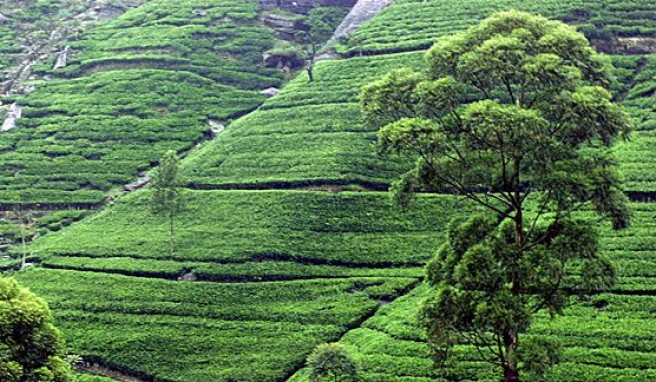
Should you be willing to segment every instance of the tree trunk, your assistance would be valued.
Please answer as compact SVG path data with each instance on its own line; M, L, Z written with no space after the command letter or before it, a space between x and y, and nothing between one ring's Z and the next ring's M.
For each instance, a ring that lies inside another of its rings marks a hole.
M308 74L309 80L309 82L313 82L314 81L313 70L313 64L309 64L306 69Z
M172 202L170 205L170 255L173 255L174 247L174 207Z
M520 382L519 371L515 369L508 367L504 367L504 382Z
M516 333L512 329L507 327L503 332L503 340L505 351L505 357L503 365L504 373L504 382L519 382L519 371L515 362L515 353L518 342L518 338Z

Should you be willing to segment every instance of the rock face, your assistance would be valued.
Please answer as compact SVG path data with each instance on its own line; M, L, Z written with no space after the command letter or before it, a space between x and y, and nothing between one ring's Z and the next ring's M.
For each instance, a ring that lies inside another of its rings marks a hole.
M55 70L66 67L67 66L68 56L70 52L70 46L66 46L64 50L60 52L54 65L53 70Z
M280 92L279 88L271 87L260 92L260 94L261 94L269 98L277 96Z
M278 38L285 40L294 40L298 31L302 29L303 26L302 21L302 16L287 15L271 13L265 15L262 21L267 26L275 30Z
M286 68L291 69L296 69L302 67L305 61L295 53L282 53L268 52L263 55L263 61L265 66L269 68L275 68L282 69Z
M656 38L650 37L633 37L631 38L620 38L618 39L624 53L629 54L651 54L656 53Z
M591 39L591 42L596 48L600 52L608 54L637 54L641 55L646 54L652 54L656 53L656 38L652 37L622 37L610 40Z
M338 26L333 35L327 44L328 46L336 42L340 38L349 35L365 23L371 20L377 14L394 1L392 0L359 0L339 26Z
M22 109L17 103L13 103L10 107L7 115L0 130L0 131L4 132L8 131L12 129L16 126L16 122L22 115Z
M131 183L124 186L125 191L132 192L143 187L150 182L151 179L149 177L145 176Z
M357 0L259 0L264 10L271 10L277 8L279 8L296 13L306 14L318 6L352 7L356 4Z

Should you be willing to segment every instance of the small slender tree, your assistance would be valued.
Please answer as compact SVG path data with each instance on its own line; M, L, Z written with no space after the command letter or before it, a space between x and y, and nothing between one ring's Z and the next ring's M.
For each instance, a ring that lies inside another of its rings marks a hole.
M179 164L179 160L175 151L169 150L161 160L158 168L154 172L152 184L152 208L154 213L167 215L169 222L169 246L170 254L173 255L175 244L175 228L174 230L175 213L181 209L183 205L177 180L177 176Z
M59 332L54 326L54 321L51 313L45 301L22 287L13 279L0 277L0 381L7 382L26 382L37 381L70 382L74 381L70 366L63 358L62 343Z
M307 364L310 370L310 381L315 382L321 381L324 378L331 378L336 382L345 379L351 381L357 380L357 364L346 347L338 343L330 343L317 346L308 357Z
M591 48L584 36L565 24L513 10L495 15L465 32L439 40L426 54L427 71L396 70L364 88L360 99L367 124L378 128L381 151L409 155L417 164L392 186L399 202L406 203L416 191L438 191L459 194L479 205L484 213L457 220L449 227L447 240L427 267L427 281L434 287L420 314L438 361L445 360L450 349L459 341L474 345L483 359L499 366L506 382L520 381L520 371L538 381L558 358L558 345L542 339L520 342L520 338L530 327L534 315L543 309L552 314L562 314L569 294L603 290L615 283L614 266L600 254L594 222L580 220L576 212L584 210L609 218L617 230L626 227L630 216L610 148L618 137L628 135L629 121L622 109L611 102L609 64Z
M306 58L306 70L308 74L309 82L314 82L314 68L317 54L323 46L330 38L335 29L346 13L343 8L335 7L317 7L309 13L304 23L305 30L300 31L297 35L297 38L303 45Z

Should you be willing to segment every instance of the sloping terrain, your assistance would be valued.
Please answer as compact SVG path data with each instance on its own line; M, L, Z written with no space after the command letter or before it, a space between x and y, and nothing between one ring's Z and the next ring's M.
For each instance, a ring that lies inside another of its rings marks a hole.
M263 69L260 64L262 53L273 46L274 40L270 31L259 24L257 3L247 1L184 1L154 0L88 32L70 45L73 53L66 66L46 73L53 80L37 84L36 92L12 99L23 106L23 115L15 128L0 135L0 174L1 204L24 203L55 206L70 205L89 207L99 203L110 189L134 181L144 169L149 169L169 148L180 152L190 149L210 131L209 121L224 122L250 111L264 101L261 90L280 83L282 76L278 71Z
M31 247L43 267L17 274L21 281L47 298L74 352L143 378L170 381L283 381L304 381L303 359L318 343L339 340L351 346L360 363L365 381L430 381L439 376L427 356L427 346L414 318L427 288L421 283L422 266L439 244L450 217L471 212L472 207L448 195L423 196L406 212L394 208L384 188L408 165L402 159L377 157L373 145L377 133L362 126L356 100L361 86L396 66L420 66L423 48L440 36L469 26L493 11L512 7L538 11L613 34L610 39L628 37L627 29L649 38L656 5L634 1L607 1L604 9L590 2L398 0L354 35L342 49L350 54L367 53L367 57L319 62L311 84L303 73L254 112L231 123L219 137L193 152L182 162L186 207L176 217L177 242L173 256L168 251L167 221L149 212L149 190L141 190L122 198L95 215L36 241ZM569 315L552 322L545 317L536 324L531 335L558 336L566 346L564 362L553 371L549 381L642 381L656 378L652 328L656 269L656 207L648 203L632 203L636 215L631 230L615 232L603 227L603 249L618 265L620 279L616 289L570 307ZM654 137L654 57L644 53L636 55L615 55L618 99L623 100L637 125L632 141L622 144L617 151L629 190L638 198L655 191L653 167ZM84 56L60 73L64 76L85 74L81 80L114 73L90 73L136 62L113 63L103 48ZM490 380L489 368L466 346L456 354L467 362L457 371L462 380ZM188 76L207 76L213 67L186 66ZM90 33L85 43L111 32L109 25ZM201 127L211 118L189 112ZM220 104L202 109L207 113L221 113ZM150 48L138 51L138 57L152 59ZM142 80L119 82L139 86L148 83ZM186 13L170 22L185 24ZM605 19L605 28L594 26ZM207 89L209 98L218 93Z

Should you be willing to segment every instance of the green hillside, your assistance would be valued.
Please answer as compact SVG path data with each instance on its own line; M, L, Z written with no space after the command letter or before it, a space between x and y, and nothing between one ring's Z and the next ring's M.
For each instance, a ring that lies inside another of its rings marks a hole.
M266 98L258 92L281 82L282 74L275 70L261 68L262 53L274 45L273 33L259 23L258 4L247 1L178 1L156 0L128 12L119 18L92 29L70 44L73 54L66 67L51 71L47 65L42 68L52 80L39 83L35 92L14 99L25 108L16 128L0 135L0 175L1 203L29 203L44 206L73 205L92 206L100 202L108 191L136 180L142 171L150 168L169 148L180 152L190 149L210 132L209 121L226 122L255 108Z
M18 101L27 106L19 127L0 136L0 168L5 170L1 202L96 205L114 188L134 180L168 149L191 152L181 163L186 208L176 215L176 251L168 253L168 221L150 212L148 188L118 198L93 215L35 241L29 248L39 267L15 274L20 281L47 299L73 352L114 369L149 381L307 381L304 359L317 344L337 340L349 346L360 364L364 381L435 381L440 372L432 367L424 334L415 317L428 288L422 282L423 266L443 241L450 218L470 215L474 207L451 195L422 195L405 211L393 206L386 188L410 164L404 159L377 156L374 147L376 132L363 126L358 103L359 88L399 66L421 67L424 49L441 36L465 28L497 11L514 7L575 23L590 36L617 44L620 38L655 36L656 3L625 1L398 0L337 48L348 58L318 62L312 83L302 72L275 97L265 101L259 90L282 82L281 72L260 68L262 53L274 43L271 33L259 25L257 3L249 1L152 0L120 18L88 31L71 46L77 52L66 68L46 73L54 79ZM653 327L653 296L656 289L656 205L635 201L633 227L621 232L602 226L602 251L617 264L619 280L614 290L577 302L555 321L541 316L529 335L558 338L565 346L564 361L551 372L548 381L642 381L656 379ZM656 146L656 55L614 51L617 100L622 102L637 125L630 141L618 145L617 156L631 196L642 201L656 190L654 150ZM467 361L454 370L461 380L495 380L489 368L470 347L457 348L456 358ZM217 138L192 151L208 130L210 120L225 123L235 120Z

